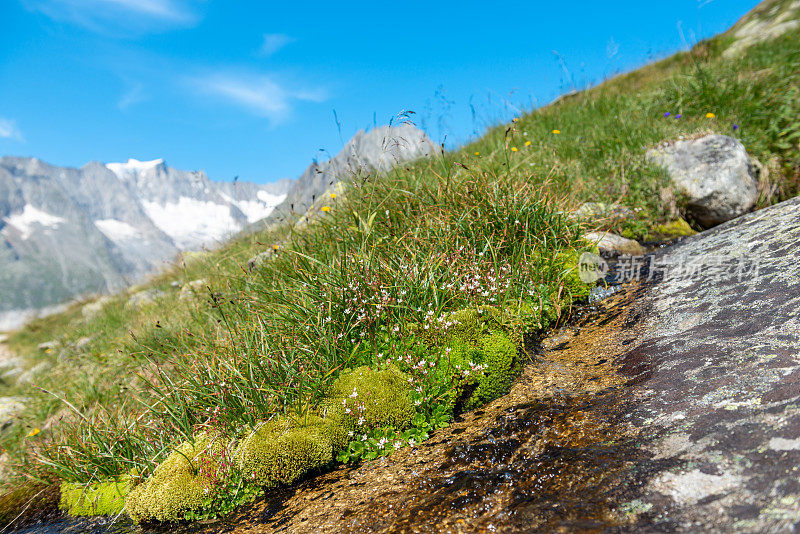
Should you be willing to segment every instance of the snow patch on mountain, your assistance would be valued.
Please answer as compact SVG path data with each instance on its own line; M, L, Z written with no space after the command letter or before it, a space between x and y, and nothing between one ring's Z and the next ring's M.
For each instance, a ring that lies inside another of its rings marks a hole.
M228 195L223 192L219 193L221 197L239 209L245 216L248 223L253 223L265 218L286 198L286 194L280 195L274 195L262 190L256 193L258 200L237 200Z
M131 158L125 163L109 163L105 166L121 179L124 179L129 176L145 172L158 166L164 164L164 159L160 158L155 160L147 161L142 161Z
M13 213L3 219L8 225L14 227L20 232L22 239L27 239L33 232L35 224L47 228L57 228L60 224L65 222L65 219L48 213L29 204L25 204L22 212L17 213Z
M272 206L276 206L285 200L287 194L277 195L271 194L266 191L257 191L257 198L265 204Z
M147 215L159 229L169 236L181 250L189 250L199 248L206 244L211 244L237 231L241 227L233 217L229 206L208 201L204 201L182 196L177 203L169 203L162 204L155 202L143 201L142 206Z
M128 223L114 219L104 219L94 221L95 226L107 237L113 242L123 242L136 237L139 235L139 231Z
M270 205L257 201L236 201L234 203L246 217L248 223L256 222L267 217L280 202Z

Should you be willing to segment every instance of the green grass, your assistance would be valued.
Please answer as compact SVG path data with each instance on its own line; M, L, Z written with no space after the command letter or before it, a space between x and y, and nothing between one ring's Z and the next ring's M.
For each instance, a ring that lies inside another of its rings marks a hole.
M453 396L479 384L460 368L492 359L482 352L486 336L501 336L520 348L521 333L546 328L586 293L570 271L576 251L587 245L579 238L590 227L645 239L681 216L682 203L662 170L645 162L644 150L665 140L715 132L738 137L759 163L759 208L796 195L800 181L800 33L796 32L750 48L741 59L727 60L720 56L729 37L724 36L491 129L478 141L436 158L405 165L386 175L356 177L341 196L326 199L330 212L318 211L303 231L280 225L233 241L219 250L194 256L145 286L164 292L155 302L132 308L126 294L114 296L97 316L86 318L77 304L61 314L37 320L12 335L8 344L39 370L30 384L7 384L6 393L30 398L23 419L0 436L0 445L13 459L14 473L6 483L94 483L134 473L145 478L182 443L201 432L217 432L235 443L268 418L323 416L331 388L343 369L396 366L414 382L416 414L409 429L382 425L364 429L336 457L341 461L368 459L393 451L392 443L418 441L447 423L454 407L467 401ZM232 467L220 475L215 497L186 517L204 517L258 495ZM624 204L636 214L627 220L575 222L567 214L586 200ZM451 314L488 306L491 316L469 340L453 341ZM198 279L206 281L197 298L182 299L173 283ZM275 257L250 273L246 260L279 244ZM58 341L49 354L36 349L40 342ZM503 369L520 368L505 351ZM92 339L78 350L74 344L84 336ZM459 355L457 370L450 353Z

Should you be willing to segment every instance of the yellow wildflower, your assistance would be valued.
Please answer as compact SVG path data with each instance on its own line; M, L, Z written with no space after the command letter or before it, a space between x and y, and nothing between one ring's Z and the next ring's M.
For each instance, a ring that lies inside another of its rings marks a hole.
M477 151L473 154L476 156L479 156L480 154L481 153Z
M40 433L40 429L38 428L33 428L27 435L27 437L31 437L35 436Z
M330 211L331 210L330 206L323 206L321 209L321 211L326 212L326 213Z
M710 112L709 112L707 113L706 114L706 118L712 119L716 117L714 113Z
M330 196L331 199L335 199L337 196L337 194L335 193L331 193Z
M513 118L512 121L513 122L515 123L519 121L519 119L517 118Z
M561 133L561 131L557 129L553 129L555 130L552 130L552 133L557 135Z
M517 152L519 150L515 147L511 147L511 151L513 152Z
M531 141L526 141L525 144L525 146L529 146L531 145Z
M272 248L274 249L272 250L279 250L280 246L277 244L273 244Z

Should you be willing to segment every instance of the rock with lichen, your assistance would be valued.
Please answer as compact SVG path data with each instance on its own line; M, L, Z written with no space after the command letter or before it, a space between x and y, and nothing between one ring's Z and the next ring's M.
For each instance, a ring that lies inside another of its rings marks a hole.
M615 203L591 202L586 202L579 207L574 213L575 218L586 220L609 219L620 221L628 219L634 216L633 210L621 204Z
M178 299L184 301L191 300L200 297L208 284L207 280L201 279L193 280L186 283L181 287Z
M609 254L633 256L641 256L646 252L645 248L635 240L630 239L608 232L592 232L584 235L584 239L596 245L600 252Z

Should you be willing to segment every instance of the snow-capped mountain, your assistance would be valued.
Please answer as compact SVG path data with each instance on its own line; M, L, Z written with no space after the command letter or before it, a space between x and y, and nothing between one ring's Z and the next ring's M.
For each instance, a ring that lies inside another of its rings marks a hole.
M178 252L214 245L250 224L267 216L284 199L292 181L261 185L246 182L224 183L210 181L204 172L182 171L167 166L163 160L143 161L131 159L124 163L90 163L79 169L53 166L34 158L2 157L0 161L0 330L21 323L28 310L56 304L80 294L118 289L142 277L175 257Z
M130 159L125 163L108 163L105 167L115 174L122 183L139 198L142 209L153 224L170 238L179 250L191 250L220 240L241 229L246 225L264 218L286 197L285 189L288 182L260 186L250 183L221 183L211 182L202 171L182 171L168 167L162 159L143 161ZM123 237L127 229L122 226Z

